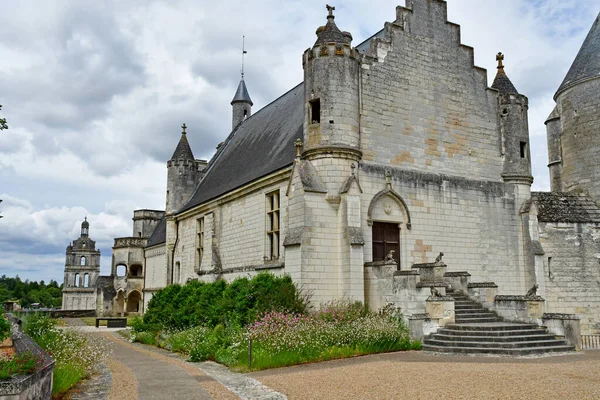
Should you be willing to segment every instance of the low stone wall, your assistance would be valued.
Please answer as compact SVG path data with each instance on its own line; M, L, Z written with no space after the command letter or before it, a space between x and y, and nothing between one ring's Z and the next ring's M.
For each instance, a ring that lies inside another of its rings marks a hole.
M564 337L565 340L571 345L575 347L576 351L580 351L582 348L582 340L580 323L580 319L577 315L558 313L544 313L542 317L542 321L545 326L547 326L549 331L558 336Z
M544 304L545 300L539 296L534 296L530 297L524 296L503 296L497 295L495 298L495 310L498 314L500 316L510 321L528 323L540 325L542 324L542 318L544 311Z
M10 379L4 380L0 380L0 400L42 400L51 399L52 395L52 387L54 367L55 363L49 355L28 336L21 332L19 328L15 327L12 336L14 347L17 354L21 354L29 351L42 360L41 364L33 374L14 376ZM11 323L17 319L10 317Z

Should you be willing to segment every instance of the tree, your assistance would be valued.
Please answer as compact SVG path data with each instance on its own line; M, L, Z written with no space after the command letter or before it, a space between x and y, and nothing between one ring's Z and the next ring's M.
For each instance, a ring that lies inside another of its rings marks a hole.
M3 130L8 129L8 126L5 118L0 118L0 130ZM0 107L0 111L2 107L2 105L1 104Z

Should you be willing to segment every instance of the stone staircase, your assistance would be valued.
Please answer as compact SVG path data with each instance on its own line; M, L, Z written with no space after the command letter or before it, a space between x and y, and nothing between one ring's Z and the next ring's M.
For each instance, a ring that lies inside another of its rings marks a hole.
M563 340L556 339L554 335L548 332L547 328L531 324L507 322L496 314L484 308L478 303L469 299L465 294L448 289L445 293L455 299L455 323L447 325L425 339L423 345L423 350L427 351L449 353L512 355L526 355L556 352L564 352L575 351L574 347L569 345Z

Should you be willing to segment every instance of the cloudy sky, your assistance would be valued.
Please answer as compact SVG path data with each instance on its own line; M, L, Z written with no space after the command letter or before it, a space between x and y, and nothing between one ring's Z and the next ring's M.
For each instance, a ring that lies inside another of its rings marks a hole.
M0 274L35 280L62 280L65 247L79 235L80 223L86 214L90 223L90 234L102 251L102 274L110 272L112 238L131 235L132 210L138 208L164 209L167 162L179 138L182 121L188 125L188 135L196 158L210 158L217 144L228 135L231 122L230 102L239 80L242 35L246 35L246 82L254 103L254 112L302 81L301 53L315 42L315 29L326 21L324 1L290 0L217 1L201 0L100 0L0 0L0 116L8 119L9 130L0 131L0 218ZM547 159L544 120L554 107L552 97L561 82L600 8L595 0L448 0L449 20L461 25L463 43L474 47L476 64L487 69L489 83L495 78L495 53L504 52L507 73L519 91L529 97L535 190L548 190ZM395 6L405 0L346 0L335 4L337 26L353 33L355 46L395 18Z

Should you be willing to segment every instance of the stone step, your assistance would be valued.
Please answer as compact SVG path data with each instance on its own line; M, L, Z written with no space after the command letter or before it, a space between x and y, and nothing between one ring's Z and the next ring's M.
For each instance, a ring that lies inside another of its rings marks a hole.
M455 310L474 309L481 309L485 310L486 309L482 307L474 304L470 305L472 304L459 305L455 304Z
M465 310L455 310L455 315L467 316L470 315L480 315L484 314L489 315L493 315L497 316L497 314L488 310L484 309L467 309Z
M457 323L451 324L446 325L445 328L450 329L456 330L477 331L505 331L524 330L539 329L540 327L534 324L521 324L515 323L497 322L495 323L479 324L475 323L471 323L461 324Z
M535 354L541 354L555 352L569 352L574 351L574 347L565 345L565 346L530 347L526 348L517 348L509 349L505 348L483 347L465 347L457 346L451 347L437 346L423 345L422 350L427 351L445 353L479 354L485 354L506 355L517 356Z
M488 317L477 317L461 318L455 317L455 323L461 324L462 323L484 323L501 322L502 320L500 317L496 316L492 316Z
M556 340L555 336L547 333L543 334L521 335L464 335L465 331L461 331L462 335L457 335L442 333L436 333L431 336L433 340L462 342L465 341L479 342L483 341L492 342L520 342L542 340ZM509 332L508 330L503 332Z
M477 341L451 341L432 339L426 339L423 344L432 346L455 347L486 348L505 348L509 349L516 348L546 347L567 346L565 341L553 339L549 340L541 340L513 342L499 342Z
M533 329L523 330L499 330L495 331L491 330L459 330L440 328L437 333L449 336L458 337L485 336L491 339L494 337L505 337L518 336L541 335L545 335L549 332L544 328Z

